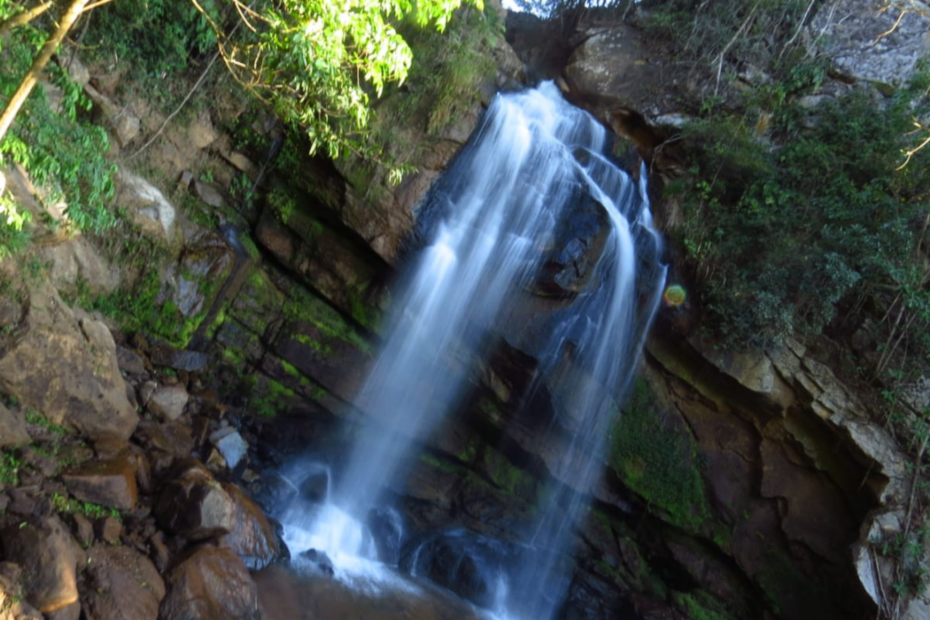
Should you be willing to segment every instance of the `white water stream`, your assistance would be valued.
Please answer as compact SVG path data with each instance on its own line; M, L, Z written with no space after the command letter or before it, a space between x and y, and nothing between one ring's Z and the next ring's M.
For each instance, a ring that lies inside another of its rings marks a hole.
M534 620L550 618L564 595L567 576L559 566L586 492L596 483L603 461L604 439L638 358L644 336L656 308L665 272L656 259L662 245L651 221L644 181L638 184L603 155L609 136L591 116L565 102L554 85L546 82L537 89L497 97L467 149L457 158L443 187L425 249L420 252L398 294L382 351L355 404L371 418L362 428L344 469L323 505L311 510L296 505L283 516L285 540L294 556L309 548L325 552L334 563L335 576L360 588L409 587L378 563L376 547L364 524L370 510L380 505L384 488L407 473L403 469L413 438L425 437L453 410L468 387L467 368L487 352L489 330L507 316L515 294L531 286L538 276L545 249L556 237L582 186L604 208L610 228L591 288L575 300L572 311L560 317L534 355L539 359L538 382L558 372L561 384L570 386L558 394L560 423L573 432L569 447L552 474L556 480L572 479L573 492L562 486L525 539L533 557L505 575L498 575L497 615ZM571 366L565 369L566 347L570 347Z

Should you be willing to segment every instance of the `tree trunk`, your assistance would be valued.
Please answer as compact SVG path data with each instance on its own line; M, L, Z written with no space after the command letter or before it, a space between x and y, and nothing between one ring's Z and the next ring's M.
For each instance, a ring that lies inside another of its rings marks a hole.
M88 0L74 0L62 17L55 33L50 37L34 60L32 65L9 102L0 119L0 140L1 142L22 106L28 97L36 83L40 74L48 63L51 57L72 26L80 16Z

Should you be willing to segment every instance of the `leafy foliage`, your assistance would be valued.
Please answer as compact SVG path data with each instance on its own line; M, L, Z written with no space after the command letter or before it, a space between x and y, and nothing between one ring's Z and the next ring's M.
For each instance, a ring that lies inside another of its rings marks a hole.
M749 123L718 118L695 123L685 131L685 138L698 146L692 157L693 187L681 188L686 222L677 234L703 284L710 328L731 345L767 345L792 332L818 332L834 318L838 302L854 291L890 286L900 294L919 291L925 280L920 264L913 261L915 246L914 217L925 212L927 179L921 165L899 171L901 139L909 124L913 91L905 91L878 111L877 102L863 92L824 104L812 112L797 105L785 105L776 116L774 129L780 148L757 140Z
M41 190L46 207L66 200L66 214L74 227L81 230L105 231L115 224L115 215L105 206L114 195L113 177L116 167L105 159L105 154L109 149L108 137L103 129L84 120L81 114L90 108L90 102L59 66L53 65L49 68L51 84L61 93L57 108L53 108L43 86L37 87L20 112L12 129L0 143L0 157L8 157L25 168L32 180ZM30 25L21 27L13 32L4 53L5 69L0 76L0 102L8 100L29 67L33 56L44 40L42 33ZM0 244L9 252L22 245L22 227L27 220L25 214L19 216L7 202L4 208L6 230L0 233Z
M283 0L276 3L262 3L249 9L237 6L247 14L248 35L230 37L223 25L214 21L228 67L239 80L274 109L279 118L304 130L309 139L311 153L322 150L333 159L353 153L375 161L381 158L380 149L363 138L370 118L370 94L380 95L387 83L403 83L412 65L412 52L393 24L406 19L421 27L431 24L442 31L461 0L428 0L416 3L406 0L383 2L376 0Z

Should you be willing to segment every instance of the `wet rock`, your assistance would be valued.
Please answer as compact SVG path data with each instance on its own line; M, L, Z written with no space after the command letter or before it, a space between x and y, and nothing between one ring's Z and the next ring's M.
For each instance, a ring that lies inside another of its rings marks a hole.
M23 570L23 585L26 600L44 614L55 612L75 603L78 599L76 576L76 566L82 554L62 522L55 516L24 525L17 525L3 531L0 535L5 558L19 564Z
M246 455L248 451L248 444L235 429L230 426L210 434L210 440L222 456L229 469L235 469Z
M240 620L260 620L260 615L257 588L241 559L231 549L200 547L180 561L167 575L167 594L161 603L159 616L160 620L227 620L233 618Z
M10 410L0 402L0 447L14 446L30 442L30 437L27 431L24 414L18 410Z
M314 569L322 574L330 576L334 576L334 566L328 555L324 552L313 549L309 549L299 554L298 558L310 564Z
M234 529L235 523L236 505L230 496L203 466L195 462L188 462L186 470L176 479L169 482L164 486L154 507L154 513L161 527L171 533L179 534L189 539L197 541L228 533Z
M88 551L89 562L86 569L88 587L82 599L85 614L88 620L157 620L159 605L165 595L165 585L156 568L148 559L129 547L97 545Z
M36 409L54 423L72 425L92 438L104 435L114 435L125 438L130 436L138 423L138 416L126 396L125 383L120 373L115 352L115 343L108 329L102 323L86 319L78 323L73 313L50 286L45 283L30 292L29 309L21 327L22 335L0 355L0 386L7 393L17 396L24 405Z
M224 484L223 487L233 501L235 506L231 531L221 539L220 544L233 550L239 555L250 569L257 570L281 558L285 557L287 553L274 528L260 508L237 487L230 484Z
M299 484L298 487L301 499L308 502L315 503L322 503L327 499L329 490L329 472L324 468L311 471Z
M189 399L188 391L181 385L164 385L155 389L147 403L147 408L164 421L174 421L182 415Z
M116 509L129 511L135 507L138 497L136 474L137 469L132 459L127 455L111 459L87 462L61 476L69 492L77 499Z

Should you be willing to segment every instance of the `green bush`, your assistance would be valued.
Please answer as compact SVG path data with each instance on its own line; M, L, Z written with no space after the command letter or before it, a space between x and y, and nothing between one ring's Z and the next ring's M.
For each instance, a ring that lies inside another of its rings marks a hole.
M678 187L686 221L676 234L701 282L707 318L704 324L727 344L767 346L794 332L820 332L835 316L837 303L856 289L888 285L900 289L912 268L915 237L912 221L927 205L921 189L930 181L923 158L900 171L901 136L907 131L912 113L910 91L904 90L897 98L883 105L862 92L808 110L787 104L775 117L774 132L778 146L757 139L748 124L718 119L700 121L687 128L683 136L692 144L691 172L693 184Z
M15 120L11 129L0 143L0 158L7 158L23 166L37 187L42 190L45 204L50 206L64 200L67 204L66 214L72 225L79 230L102 232L112 227L117 220L107 205L114 195L113 177L117 168L104 157L110 146L104 129L90 123L83 115L91 106L78 85L71 81L58 65L53 64L48 67L48 79L61 93L60 110L53 109L43 86L38 84ZM0 106L4 106L31 65L32 59L44 40L42 32L30 25L17 28L7 41L3 51L4 70L0 74ZM21 230L23 221L8 217L0 237L0 246L10 251L22 246Z

